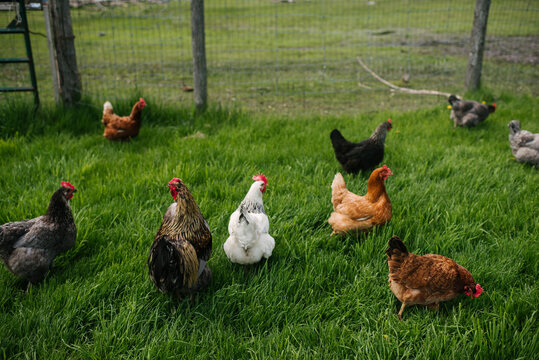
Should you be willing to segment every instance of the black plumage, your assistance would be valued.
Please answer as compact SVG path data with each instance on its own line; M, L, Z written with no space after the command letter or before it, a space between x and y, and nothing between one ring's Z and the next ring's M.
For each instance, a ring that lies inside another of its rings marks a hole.
M331 132L330 138L333 146L336 158L342 166L344 170L350 173L356 173L370 169L382 162L384 155L385 140L387 132L392 128L392 122L389 120L380 124L369 138L357 143L350 142L343 137L339 130L335 129Z
M476 101L462 100L458 99L455 95L450 95L448 100L452 110L450 116L454 123L454 129L457 126L468 127L472 127L477 125L485 120L489 114L495 112L496 108L496 104L489 105L480 103Z
M52 195L48 209L45 215L32 219L8 223L0 226L0 257L8 269L17 276L27 280L33 284L41 282L45 277L51 267L56 256L68 250L74 246L77 232L69 201L76 190L71 184L62 182L62 186Z

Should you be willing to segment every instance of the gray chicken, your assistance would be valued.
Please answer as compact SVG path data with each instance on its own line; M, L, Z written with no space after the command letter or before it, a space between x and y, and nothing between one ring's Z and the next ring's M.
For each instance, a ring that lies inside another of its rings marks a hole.
M454 129L457 125L464 127L471 127L475 126L486 119L490 113L494 113L496 110L496 104L488 105L474 101L460 100L455 95L451 95L448 99L452 109L450 116L454 123Z
M54 260L57 255L68 250L74 246L76 238L76 228L69 201L77 190L69 182L61 182L61 187L52 195L48 209L45 215L32 219L8 223L0 226L0 258L11 272L17 276L27 280L32 284L37 284L43 280L51 267Z
M521 130L521 123L517 120L513 120L508 124L509 130L509 141L512 152L518 162L522 162L529 163L536 166L539 166L539 134L534 134L526 130Z

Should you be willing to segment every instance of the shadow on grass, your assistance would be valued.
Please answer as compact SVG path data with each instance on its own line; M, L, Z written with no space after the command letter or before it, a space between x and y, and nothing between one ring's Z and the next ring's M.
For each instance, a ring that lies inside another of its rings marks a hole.
M19 100L5 102L0 105L0 138L5 139L18 136L30 137L42 135L51 135L61 133L66 133L75 136L90 134L102 135L104 127L101 123L102 113L102 104L98 104L87 98L73 106L69 106L49 104L44 104L36 110L31 102ZM147 105L142 114L142 127L149 126L177 126L185 128L185 135L189 135L201 124L210 124L203 130L211 134L216 132L225 125L235 125L243 116L239 111L226 109L220 106L210 106L204 113L198 114L193 107L178 107L164 104L160 101L146 98ZM113 103L114 112L121 116L129 115L133 106L140 96L132 96L125 100Z

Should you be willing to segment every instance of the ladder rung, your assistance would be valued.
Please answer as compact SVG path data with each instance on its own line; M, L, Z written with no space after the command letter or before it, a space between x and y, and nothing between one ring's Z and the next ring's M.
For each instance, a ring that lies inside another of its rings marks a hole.
M34 91L36 90L32 87L0 87L0 92L17 92L30 91Z
M0 28L0 34L7 34L20 33L24 33L25 31L25 29L23 28Z
M0 63L28 63L30 60L27 58L0 58Z

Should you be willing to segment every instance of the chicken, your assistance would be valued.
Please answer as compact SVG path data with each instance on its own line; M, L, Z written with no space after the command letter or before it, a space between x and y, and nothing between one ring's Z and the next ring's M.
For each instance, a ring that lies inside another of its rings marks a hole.
M392 206L386 191L384 181L394 173L385 165L376 169L371 174L368 181L367 194L364 196L359 196L349 191L346 187L343 176L339 173L336 174L332 184L332 195L333 211L328 221L334 230L332 234L343 234L348 232L357 231L367 232L376 225L382 225L386 223L391 219L392 213Z
M490 113L494 113L496 110L496 104L488 105L473 101L467 101L458 99L455 95L450 95L448 99L451 109L450 117L454 123L454 129L456 126L471 127L475 126L486 119Z
M359 171L368 170L379 164L383 159L386 134L392 127L391 118L387 121L380 124L369 138L358 143L347 141L337 129L333 130L330 135L336 158L342 166L344 170L350 173L358 173Z
M209 227L192 195L181 179L173 178L169 183L170 192L175 201L168 208L163 218L161 226L156 235L147 260L151 280L161 292L171 294L180 300L188 294L193 302L197 293L207 287L211 278L211 270L206 263L210 258L212 247L212 236Z
M439 309L439 302L451 300L463 293L471 297L478 297L483 291L480 285L476 283L470 272L453 260L443 256L434 254L420 255L409 253L405 245L398 236L392 236L388 243L389 248L385 251L388 257L389 277L389 285L393 293L402 303L398 316L402 321L402 314L406 306L413 305L426 305L434 309Z
M508 125L510 131L509 138L510 145L513 154L518 162L522 162L529 163L536 166L539 166L539 134L534 134L526 130L521 130L521 123L517 120L512 120Z
M233 262L245 265L259 262L263 257L267 259L271 256L275 243L274 238L268 234L269 228L269 221L264 209L262 198L262 194L266 190L267 180L264 175L260 174L253 177L254 182L251 186L249 191L240 205L230 218L228 229L230 235L224 244L224 250L228 258Z
M32 219L8 223L0 226L0 257L8 269L15 275L29 281L30 284L37 284L43 280L51 267L56 256L68 250L74 246L77 232L69 201L77 190L69 182L61 182L61 186L51 197L47 211L45 215Z
M110 140L129 140L132 138L137 136L139 132L141 124L141 114L142 110L146 105L146 103L141 97L138 102L133 107L130 115L121 117L113 113L113 109L110 102L105 102L104 107L102 121L105 127L105 130L103 136Z

